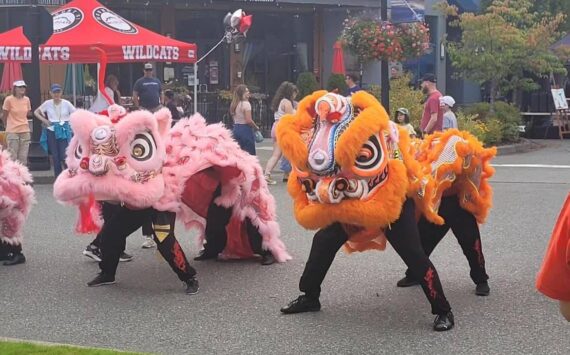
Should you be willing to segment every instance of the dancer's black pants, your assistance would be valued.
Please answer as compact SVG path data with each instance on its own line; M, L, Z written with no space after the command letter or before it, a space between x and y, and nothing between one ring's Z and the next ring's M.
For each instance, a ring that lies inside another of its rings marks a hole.
M466 257L470 267L470 277L476 285L487 281L489 277L486 272L485 266L485 262L482 250L479 227L475 218L472 214L461 207L457 196L442 197L442 199L439 210L439 215L445 219L445 225L437 225L427 221L423 216L418 223L418 227L423 249L429 257L433 251L446 234L451 229L461 247L463 252ZM405 272L407 277L413 278L411 271L409 269Z
M230 220L232 213L232 207L228 208L214 204L214 199L221 195L221 185L219 185L215 191L207 213L207 218L205 232L206 242L203 254L208 255L215 256L222 252L225 248L227 243L227 232L226 228ZM253 253L260 255L263 255L268 252L262 249L262 237L257 228L252 223L248 217L246 220L246 230Z
M408 198L404 205L399 219L386 230L386 236L391 245L417 278L421 280L421 285L431 305L433 314L446 314L451 308L445 297L439 277L435 268L429 259L422 250L414 217L415 211L414 202ZM335 223L317 232L314 237L309 257L299 284L300 290L311 297L319 297L322 282L340 247L348 240L348 236L340 223Z
M175 221L175 214L170 212L161 212L150 208L142 210L131 210L124 207L119 207L115 212L110 219L106 220L101 233L101 242L102 260L99 264L103 273L111 276L115 275L121 253L125 247L127 237L139 228L146 220L152 220L154 229L153 234L158 250L171 267L181 281L185 281L193 277L197 273L189 264L183 251L175 237L174 231Z
M106 203L108 202L102 202L101 207L103 220L104 222L110 219L116 211L120 209L120 205L116 204ZM142 232L144 236L152 236L153 232L152 219L147 219L149 220L144 221L142 225ZM91 245L96 246L94 247L101 248L101 232L99 232L96 237L92 242Z

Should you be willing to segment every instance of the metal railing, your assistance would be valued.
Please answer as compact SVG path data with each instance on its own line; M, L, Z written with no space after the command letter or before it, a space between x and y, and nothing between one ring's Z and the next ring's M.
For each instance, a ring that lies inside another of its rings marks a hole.
M206 120L209 124L223 122L230 130L233 126L233 121L229 113L230 101L223 99L216 93L198 93L198 111ZM250 98L250 102L252 106L252 117L265 136L269 137L274 120L274 115L270 108L270 102L269 98ZM76 96L77 107L80 108L88 109L95 97L86 95ZM179 100L186 116L191 116L194 111L194 107L193 100L189 97ZM49 92L42 92L41 98L42 102L50 98ZM64 94L64 98L73 103L73 97Z

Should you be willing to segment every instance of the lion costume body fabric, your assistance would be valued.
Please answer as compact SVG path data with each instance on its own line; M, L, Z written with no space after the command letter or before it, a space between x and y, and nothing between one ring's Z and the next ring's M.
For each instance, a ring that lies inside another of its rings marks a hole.
M231 133L220 124L207 126L204 119L198 115L180 120L172 129L169 109L163 109L153 114L147 111L137 111L127 114L124 109L115 105L110 107L108 117L81 110L73 114L70 121L75 135L70 143L66 161L68 169L59 176L54 185L54 196L58 201L78 206L83 213L78 231L97 231L97 209L92 207L94 201L115 201L134 209L154 208L159 211L174 212L187 228L196 227L201 231L200 242L204 242L204 233L207 223L217 223L206 220L208 207L212 203L232 209L232 216L227 226L227 245L224 252L227 257L246 258L252 256L252 250L248 240L246 222L253 224L261 235L263 249L271 251L277 261L284 262L291 259L279 237L280 233L276 219L275 202L268 189L257 159L242 151L231 137ZM221 195L214 199L214 193L221 184Z
M462 206L474 212L480 220L484 220L490 206L491 192L486 179L493 173L487 161L494 155L493 150L485 150L475 139L465 132L453 131L435 135L422 142L413 143L404 129L390 121L385 110L373 96L360 90L349 99L336 94L319 91L303 99L296 114L282 118L277 129L277 138L284 155L292 164L293 170L288 183L288 190L293 199L295 218L304 228L320 230L315 234L310 254L299 287L305 294L281 310L285 313L295 313L308 310L307 299L318 299L322 282L338 249L343 245L348 252L385 249L387 239L411 270L411 274L419 281L432 307L432 313L439 315L434 324L435 330L447 330L453 328L453 318L436 270L422 248L416 223L421 212L432 224L443 224L445 220L437 213L443 196L447 193L458 194Z
M22 230L25 222L35 201L35 194L32 185L32 177L27 168L18 162L11 159L9 153L0 147L0 243L12 245L21 245L23 238Z

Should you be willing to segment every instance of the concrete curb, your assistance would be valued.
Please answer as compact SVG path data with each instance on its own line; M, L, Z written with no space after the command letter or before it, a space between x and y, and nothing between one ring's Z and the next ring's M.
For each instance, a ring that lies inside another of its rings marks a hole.
M545 147L545 145L527 139L521 138L520 142L514 144L499 146L497 146L497 156L514 154L527 152L531 150L539 149Z

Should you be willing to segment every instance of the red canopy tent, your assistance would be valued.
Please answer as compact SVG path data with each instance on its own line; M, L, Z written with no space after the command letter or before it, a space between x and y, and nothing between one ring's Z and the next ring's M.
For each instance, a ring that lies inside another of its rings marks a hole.
M186 43L164 36L155 33L128 21L94 0L74 0L52 13L54 24L54 33L47 43L40 47L40 60L44 62L59 63L93 63L101 61L101 53L105 54L108 62L113 63L144 62L149 61L194 63L197 59L197 48L195 44ZM30 43L24 35L22 27L17 27L0 35L0 62L31 62L31 50Z

